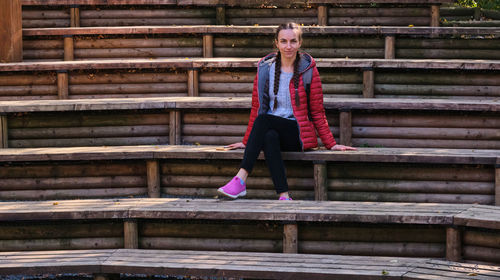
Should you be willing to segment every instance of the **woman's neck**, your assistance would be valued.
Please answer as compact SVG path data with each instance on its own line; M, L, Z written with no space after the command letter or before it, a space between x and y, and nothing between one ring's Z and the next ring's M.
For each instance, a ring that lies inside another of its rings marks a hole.
M294 63L296 58L291 59L287 59L282 56L281 57L281 67L282 71L289 72L293 72L294 68Z

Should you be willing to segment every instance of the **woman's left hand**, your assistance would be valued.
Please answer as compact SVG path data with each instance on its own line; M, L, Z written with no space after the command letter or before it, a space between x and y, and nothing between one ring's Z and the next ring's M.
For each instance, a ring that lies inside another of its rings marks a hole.
M335 151L339 151L354 150L352 151L357 150L356 148L348 146L336 144L336 145L331 148L331 150Z

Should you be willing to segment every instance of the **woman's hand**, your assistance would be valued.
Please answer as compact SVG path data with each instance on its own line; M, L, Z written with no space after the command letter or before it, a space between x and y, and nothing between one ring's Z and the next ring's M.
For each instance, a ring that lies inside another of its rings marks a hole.
M241 142L237 142L239 143L235 143L225 146L224 147L224 148L231 149L244 149L246 146Z
M336 144L337 145L334 145L331 149L331 150L335 151L339 151L354 150L352 151L357 150L356 148L348 146Z

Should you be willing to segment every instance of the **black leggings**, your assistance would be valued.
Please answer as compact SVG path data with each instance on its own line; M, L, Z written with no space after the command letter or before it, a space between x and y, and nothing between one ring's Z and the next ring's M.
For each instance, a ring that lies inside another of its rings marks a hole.
M298 126L296 121L283 118L272 115L262 114L255 119L252 129L247 142L243 160L240 167L251 173L252 170L261 150L264 150L265 159L268 167L277 193L288 192L288 187L284 164L280 151L302 151Z

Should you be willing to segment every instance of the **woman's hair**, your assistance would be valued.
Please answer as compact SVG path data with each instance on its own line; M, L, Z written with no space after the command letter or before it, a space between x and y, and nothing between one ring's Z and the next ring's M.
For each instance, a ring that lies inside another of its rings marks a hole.
M281 55L279 49L278 50L275 62L275 66L274 89L273 88L274 95L274 105L273 110L277 109L277 97L279 89L280 78L281 72ZM292 80L293 78L295 93L295 102L298 107L300 104L298 92L299 81L298 64L299 66L300 56L297 51L296 57L294 63L294 70ZM275 34L275 42L278 42L278 35L281 30L290 29L296 29L299 38L299 42L302 41L302 31L299 25L290 21L289 23L279 25Z

